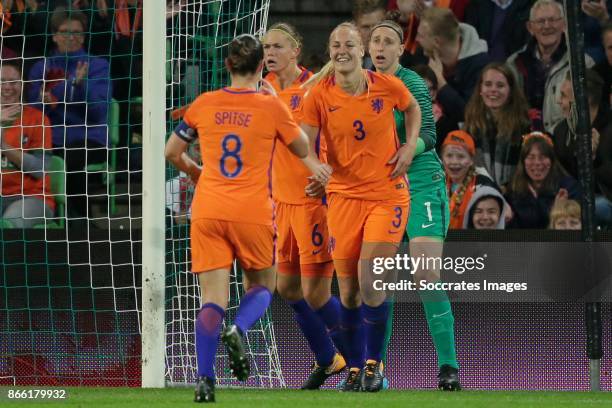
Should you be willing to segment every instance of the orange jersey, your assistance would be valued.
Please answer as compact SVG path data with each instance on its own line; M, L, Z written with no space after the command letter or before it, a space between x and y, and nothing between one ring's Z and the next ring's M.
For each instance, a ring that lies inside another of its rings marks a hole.
M318 200L310 198L305 195L305 188L308 183L308 178L311 174L299 158L292 154L286 146L278 145L275 150L272 175L274 198L281 202L289 204L302 204ZM270 73L265 77L272 85L278 94L279 98L288 106L291 111L296 122L301 123L303 99L306 90L300 86L311 77L312 73L302 67L302 73L294 82L291 86L281 90L278 78L275 73Z
M21 117L16 119L11 126L4 129L3 136L5 143L14 148L23 149L23 153L33 153L38 150L50 150L52 146L52 138L50 121L41 111L24 105ZM3 155L1 161L1 171L2 195L8 196L12 195L37 196L45 201L50 208L55 209L55 203L50 188L50 180L48 175L40 179L35 178L23 172Z
M383 200L407 197L407 179L402 176L392 180L390 176L395 165L387 164L400 147L393 114L393 108L403 111L410 105L410 93L402 82L394 76L365 71L368 83L368 90L359 96L348 95L336 84L334 77L325 80L313 87L304 101L303 122L311 126L320 128L326 140L326 153L327 161L333 169L333 174L326 189L328 193L337 193L347 197L365 200Z
M192 205L192 221L203 218L268 225L273 225L273 210L270 175L273 155L276 139L280 138L284 144L288 145L300 135L300 129L292 118L289 110L278 98L251 90L234 88L224 88L217 91L204 93L195 100L186 112L182 124L177 127L176 134L185 140L190 142L199 137L203 166L201 175L197 184Z

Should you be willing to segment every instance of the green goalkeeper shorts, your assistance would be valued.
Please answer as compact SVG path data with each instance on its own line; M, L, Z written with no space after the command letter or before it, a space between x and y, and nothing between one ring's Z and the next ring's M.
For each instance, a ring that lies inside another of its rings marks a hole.
M431 186L432 187L411 194L410 214L407 226L407 232L409 239L420 237L440 237L445 238L447 233L450 217L449 206L444 179Z

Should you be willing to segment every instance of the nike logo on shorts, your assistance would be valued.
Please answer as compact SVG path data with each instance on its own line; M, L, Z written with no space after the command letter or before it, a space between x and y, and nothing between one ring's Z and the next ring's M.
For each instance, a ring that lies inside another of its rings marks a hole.
M319 250L314 250L312 251L312 255L316 255L320 253L322 250L323 249L317 249Z
M328 109L329 112L333 112L341 108L339 107L341 106L330 106Z
M431 223L429 224L422 224L422 226L421 226L423 229L428 228L434 225L435 225L435 223Z
M395 234L401 231L398 230L394 231L388 230L388 233L393 234Z

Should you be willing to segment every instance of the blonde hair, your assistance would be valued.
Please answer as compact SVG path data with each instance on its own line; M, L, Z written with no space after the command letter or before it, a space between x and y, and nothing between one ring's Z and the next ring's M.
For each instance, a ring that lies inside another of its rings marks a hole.
M422 14L421 21L427 23L433 36L441 37L445 41L452 42L457 40L460 34L459 22L453 13L450 9L433 7L434 8L427 8Z
M333 76L334 76L335 72L333 64L331 60L325 64L318 73L314 75L307 81L302 85L303 88L310 89L322 81L326 80ZM359 43L363 50L365 45L362 42L361 36L357 27L353 22L343 22L334 28L330 34L329 39L333 36L336 31L342 28L346 28L353 31L358 39ZM359 87L364 83L368 83L364 74L360 79L360 83L355 85Z
M288 23L282 22L273 24L267 31L266 34L272 31L282 32L294 45L294 48L301 48L303 42L302 37L294 26Z
M577 201L569 199L564 199L560 200L556 200L553 206L550 211L549 218L550 219L548 229L554 229L555 224L559 219L566 218L574 218L581 219L581 209L580 205Z

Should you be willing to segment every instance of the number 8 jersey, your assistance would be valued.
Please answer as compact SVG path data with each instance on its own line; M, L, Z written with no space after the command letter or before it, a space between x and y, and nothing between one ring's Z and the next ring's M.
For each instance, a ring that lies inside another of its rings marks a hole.
M277 97L263 94L253 90L228 87L215 91L202 94L192 103L175 132L179 137L188 142L192 142L199 137L203 168L195 190L192 206L192 221L203 218L268 225L273 224L273 208L271 196L271 175L272 157L276 140L278 137L287 146L300 135L300 129L292 118L289 110Z

